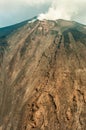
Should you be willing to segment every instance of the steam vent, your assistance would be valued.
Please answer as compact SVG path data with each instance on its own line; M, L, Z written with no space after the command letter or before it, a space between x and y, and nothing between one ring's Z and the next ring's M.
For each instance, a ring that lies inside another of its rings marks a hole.
M86 130L86 26L72 21L67 21L59 19L61 20L51 21L47 20L41 21L37 20L33 22L28 22L28 21L15 25L0 29L0 130Z

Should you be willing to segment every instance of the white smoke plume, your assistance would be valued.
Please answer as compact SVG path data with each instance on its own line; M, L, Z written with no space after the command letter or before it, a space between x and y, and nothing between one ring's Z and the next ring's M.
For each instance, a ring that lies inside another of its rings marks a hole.
M53 0L51 4L51 5L46 13L43 13L38 16L38 19L41 20L45 19L49 20L64 19L69 20L73 19L71 20L75 19L79 19L80 16L80 18L83 17L79 15L83 15L84 17L83 23L85 21L86 21L85 15L86 7L86 0L71 0L73 1L67 0Z
M73 20L80 22L84 24L86 24L86 0L0 0L0 27L5 26L6 26L20 22L31 18L35 16L39 16L38 18L41 20L45 19L52 20L60 19Z

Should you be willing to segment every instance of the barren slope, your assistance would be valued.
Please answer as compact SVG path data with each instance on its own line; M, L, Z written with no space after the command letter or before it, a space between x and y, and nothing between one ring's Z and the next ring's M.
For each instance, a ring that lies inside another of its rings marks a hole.
M86 26L79 24L75 22L71 22L62 20L52 21L48 21L37 21L33 23L28 23L21 27L17 29L11 34L7 37L0 38L0 130L85 130L86 126Z

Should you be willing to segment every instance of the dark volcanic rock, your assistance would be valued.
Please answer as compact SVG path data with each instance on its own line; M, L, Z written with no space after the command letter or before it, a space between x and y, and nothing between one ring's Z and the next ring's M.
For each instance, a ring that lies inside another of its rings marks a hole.
M86 26L73 22L66 21L62 20L52 21L48 21L37 21L32 23L28 23L17 29L13 33L6 37L1 37L0 40L0 130L85 130L86 126Z

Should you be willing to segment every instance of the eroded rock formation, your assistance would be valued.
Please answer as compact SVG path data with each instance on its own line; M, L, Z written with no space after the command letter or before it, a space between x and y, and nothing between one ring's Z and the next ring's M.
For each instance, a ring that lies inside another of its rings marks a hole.
M6 37L1 37L0 40L0 130L86 130L86 26L79 24L75 22L71 22L62 20L52 21L48 21L37 21L33 23L28 23L17 29Z

